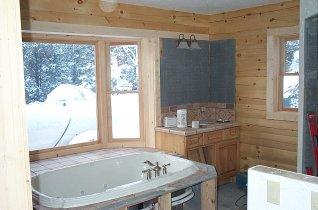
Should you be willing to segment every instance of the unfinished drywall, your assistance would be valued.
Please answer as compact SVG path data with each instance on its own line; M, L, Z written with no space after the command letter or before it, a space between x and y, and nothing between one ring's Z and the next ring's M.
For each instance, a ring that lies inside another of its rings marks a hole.
M274 210L310 210L317 209L318 189L318 178L316 177L299 174L292 172L261 166L252 167L248 172L248 204L247 202L248 209L267 210L269 209ZM312 200L316 202L312 205Z

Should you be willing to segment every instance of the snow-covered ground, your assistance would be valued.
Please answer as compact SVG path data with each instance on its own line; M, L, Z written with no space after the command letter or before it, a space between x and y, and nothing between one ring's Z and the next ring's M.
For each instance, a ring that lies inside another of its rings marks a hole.
M83 87L66 84L62 84L49 93L45 102L37 102L26 105L27 119L29 139L29 147L30 151L72 144L82 143L97 140L96 94L90 90ZM114 138L140 138L139 115L139 100L138 93L130 93L126 94L112 94L112 130Z
M50 93L45 102L41 102L31 103L26 106L29 141L29 146L30 150L34 150L54 147L55 145L58 146L68 145L73 139L73 142L85 142L93 140L96 140L97 133L96 104L96 96L92 91L78 86L64 84L59 86Z

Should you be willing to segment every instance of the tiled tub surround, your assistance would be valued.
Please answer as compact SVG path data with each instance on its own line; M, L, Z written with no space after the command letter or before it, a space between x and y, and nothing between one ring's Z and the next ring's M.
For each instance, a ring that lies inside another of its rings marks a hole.
M136 193L93 204L86 205L81 207L67 208L76 210L83 209L87 210L94 209L116 209L140 203L160 196L171 192L186 188L187 187L216 178L216 173L214 167L194 162L194 165L199 169L194 174L176 181ZM31 167L32 176L34 176L56 170L87 163L94 163L98 161L108 159L143 153L163 154L169 154L167 153L156 149L146 148L118 148L116 149L108 149L98 150L90 152L80 153L79 154L32 162ZM41 206L35 202L34 209L53 209L48 207ZM109 173L113 173L113 169L109 169ZM60 208L53 208L58 209Z
M192 104L188 104L165 107L161 107L161 117L163 122L164 117L177 116L177 110L180 109L187 109L187 122L189 125L193 121L199 120L200 121L215 121L219 119L225 120L229 119L230 121L234 121L235 119L235 108L234 104L218 103L196 103ZM201 111L201 107L205 107L205 111Z

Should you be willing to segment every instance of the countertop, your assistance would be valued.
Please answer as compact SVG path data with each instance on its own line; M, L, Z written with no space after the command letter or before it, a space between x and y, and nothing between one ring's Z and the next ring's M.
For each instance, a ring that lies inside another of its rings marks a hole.
M185 136L193 135L207 132L220 130L239 126L239 123L235 121L231 122L223 123L214 123L207 126L209 127L199 128L193 128L189 127L185 128L181 128L173 127L174 128L157 127L156 126L155 131L160 132L169 133L178 135Z

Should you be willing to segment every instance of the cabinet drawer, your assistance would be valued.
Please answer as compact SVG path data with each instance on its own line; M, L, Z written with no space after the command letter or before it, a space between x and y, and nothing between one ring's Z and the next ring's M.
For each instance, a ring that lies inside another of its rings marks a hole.
M197 134L199 135L195 135L187 136L186 139L186 147L189 148L194 148L202 145L203 140L202 139L202 134Z
M222 140L222 131L213 131L215 132L211 132L205 133L203 135L203 142L204 146L206 144L216 143L215 142Z
M234 127L232 128L231 128L223 130L223 139L227 139L238 138L239 136L239 129L238 127Z

